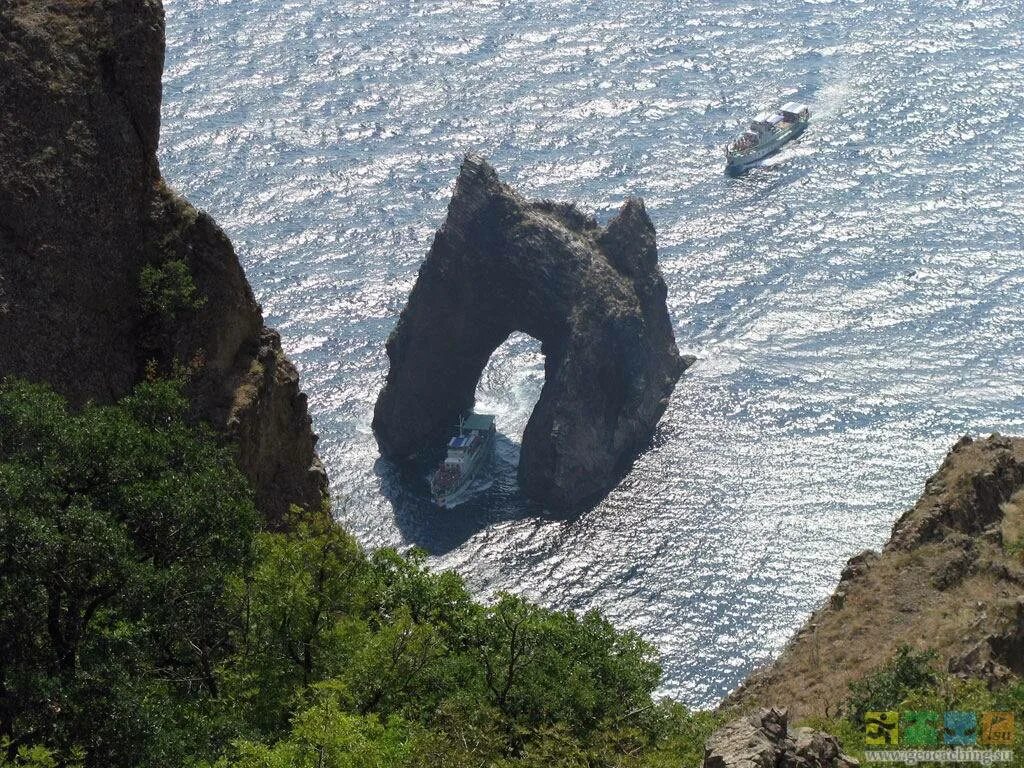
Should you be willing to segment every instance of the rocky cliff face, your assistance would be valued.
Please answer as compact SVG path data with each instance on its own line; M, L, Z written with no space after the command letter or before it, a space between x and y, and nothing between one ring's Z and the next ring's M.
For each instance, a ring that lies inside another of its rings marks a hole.
M678 353L666 307L666 287L658 269L654 229L640 200L629 200L605 229L570 205L526 201L501 182L484 160L470 156L463 164L448 211L387 347L391 367L375 408L373 427L383 455L399 461L443 444L444 435L473 404L476 384L492 352L515 330L540 339L545 360L545 384L523 435L518 484L526 495L553 508L573 507L606 492L649 438L686 363Z
M48 382L75 403L114 400L149 371L187 367L194 413L237 442L241 466L256 488L258 503L270 521L278 521L289 504L317 505L327 484L314 451L315 440L295 369L283 355L277 334L267 329L229 240L212 220L172 192L161 180L156 156L163 59L163 13L159 0L15 0L0 5L0 339L0 373Z
M703 768L857 768L860 762L842 753L840 741L829 734L806 727L790 728L787 711L783 709L763 709L726 723L709 738L706 746Z
M1024 439L993 436L982 440L962 439L952 448L937 473L928 480L920 500L896 522L891 539L881 553L865 552L849 560L831 600L812 615L773 666L753 675L730 699L729 704L785 704L798 717L835 714L848 694L848 683L874 671L902 645L937 651L949 672L987 680L992 686L1024 674Z

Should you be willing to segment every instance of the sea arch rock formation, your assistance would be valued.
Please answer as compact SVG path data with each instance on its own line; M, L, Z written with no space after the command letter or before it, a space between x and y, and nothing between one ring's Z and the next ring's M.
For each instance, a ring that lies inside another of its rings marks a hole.
M476 384L491 354L513 332L520 331L540 340L545 358L545 384L524 432L518 473L520 488L529 497L552 508L573 508L606 493L650 438L681 373L692 360L679 355L666 305L667 288L658 268L654 228L640 199L629 199L605 229L569 204L526 201L500 180L492 167L480 157L468 156L463 163L445 221L438 232L386 349L391 366L375 407L373 428L383 456L405 461L442 442L445 431L473 406Z

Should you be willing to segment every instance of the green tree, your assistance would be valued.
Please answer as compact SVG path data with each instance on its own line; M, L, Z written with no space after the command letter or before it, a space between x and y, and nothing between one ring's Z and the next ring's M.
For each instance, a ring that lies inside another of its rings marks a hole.
M143 311L167 324L173 323L181 313L199 310L205 303L205 297L201 296L185 261L178 259L171 259L159 265L145 265L140 274L140 294Z
M362 716L345 712L332 695L327 691L317 696L315 703L296 716L288 736L272 746L243 740L235 743L232 757L220 759L213 768L383 768L398 768L409 763L414 748L409 725L396 718L382 721L374 715Z
M224 610L226 578L248 565L257 518L248 487L229 454L205 431L185 424L186 404L176 383L145 384L115 406L93 406L71 414L63 400L45 387L9 381L0 386L0 736L7 738L10 759L26 744L43 743L62 755L81 744L89 764L130 765L155 744L166 750L178 703L218 695L215 667L228 653L232 615Z
M477 647L490 704L506 716L524 726L564 723L580 735L595 729L604 719L625 715L631 711L651 705L650 693L659 681L661 673L654 648L633 633L620 633L596 612L590 612L579 618L572 614L544 610L516 596L502 594L477 623Z
M326 515L309 519L293 518L293 530L288 534L261 533L255 537L255 567L232 582L233 612L242 617L235 644L238 651L224 670L237 703L246 708L246 718L259 734L270 735L284 732L295 709L310 686L325 679L366 640L369 631L363 619L373 586L368 562L357 542Z

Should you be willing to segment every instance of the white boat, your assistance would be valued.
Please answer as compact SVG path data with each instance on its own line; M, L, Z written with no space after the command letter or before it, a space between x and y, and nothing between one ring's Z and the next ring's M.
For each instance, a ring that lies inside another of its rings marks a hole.
M810 112L806 105L794 102L784 104L777 112L764 113L753 120L744 132L725 148L726 162L726 171L730 173L740 173L752 164L774 153L788 142L798 137L804 130L809 122Z
M451 509L469 498L469 489L480 470L488 464L493 454L495 438L495 416L487 414L471 414L465 418L460 418L458 434L450 439L447 446L447 455L432 476L430 486L433 499L438 506Z

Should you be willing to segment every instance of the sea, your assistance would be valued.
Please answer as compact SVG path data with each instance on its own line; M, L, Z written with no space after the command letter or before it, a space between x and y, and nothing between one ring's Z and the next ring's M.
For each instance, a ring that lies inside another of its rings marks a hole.
M696 708L711 708L753 670L768 663L834 588L847 557L882 544L952 443L963 434L1024 433L1024 5L1018 0L713 0L701 3L631 0L166 0L167 39L160 160L166 178L229 233L265 314L300 371L331 483L335 516L367 547L422 548L435 569L456 569L482 600L507 590L559 610L597 611L656 645L665 671L660 691ZM494 464L468 503L444 512L379 456L369 423L388 365L384 347L444 214L465 153L482 153L523 196L571 201L606 223L629 195L642 195L658 233L659 257L678 346L698 361L681 379L650 445L620 484L592 509L571 515L552 513L523 498L515 485L519 440L544 380L538 342L516 334L495 351L477 387L477 410L496 414L500 433ZM757 113L791 100L806 102L814 114L803 138L738 178L725 176L722 147Z

